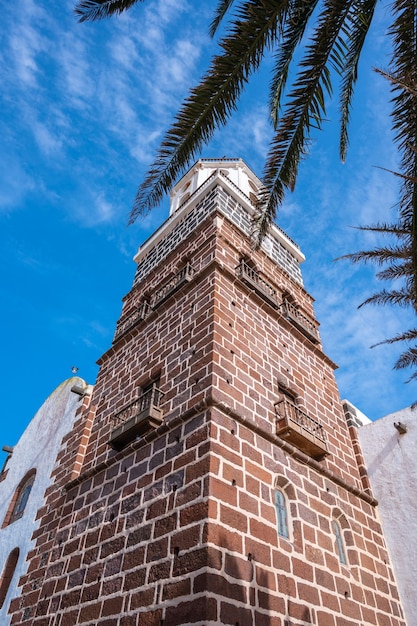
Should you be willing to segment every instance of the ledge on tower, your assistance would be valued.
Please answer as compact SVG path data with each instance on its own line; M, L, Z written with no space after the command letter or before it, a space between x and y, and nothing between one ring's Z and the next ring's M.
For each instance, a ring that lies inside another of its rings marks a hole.
M323 426L318 422L299 409L289 398L284 396L274 405L277 420L276 425L276 434L316 460L319 460L328 454L328 450Z
M137 438L142 436L151 430L157 428L162 422L163 416L163 412L160 405L164 395L155 384L146 389L140 397L125 407L118 413L113 418L117 425L112 432L108 443L114 449L118 451Z

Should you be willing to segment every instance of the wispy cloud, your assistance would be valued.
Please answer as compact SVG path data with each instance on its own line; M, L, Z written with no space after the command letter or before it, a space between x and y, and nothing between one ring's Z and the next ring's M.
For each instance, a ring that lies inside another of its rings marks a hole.
M24 16L10 23L11 29L9 32L9 45L10 57L14 73L22 88L27 89L32 89L37 87L38 83L38 79L41 72L39 65L39 56L47 50L48 46L47 41L36 27L36 21L40 16L42 10L34 10L34 4L31 2L25 2L21 8ZM22 16L22 12L17 14Z
M116 207L107 199L104 191L91 189L81 188L76 195L68 205L71 209L70 216L72 221L78 221L83 227L90 228L94 228L100 225L112 223L117 213Z
M0 213L7 214L11 212L21 205L23 198L34 190L35 184L35 180L24 168L17 158L12 154L8 154L6 159L0 159Z
M40 151L46 156L59 156L62 146L62 141L57 134L54 134L55 129L48 128L45 124L34 119L32 119L31 127L37 144Z

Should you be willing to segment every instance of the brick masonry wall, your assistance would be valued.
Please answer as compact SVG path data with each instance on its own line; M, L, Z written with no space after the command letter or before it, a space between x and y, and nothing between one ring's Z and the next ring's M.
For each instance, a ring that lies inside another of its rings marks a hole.
M151 441L137 442L108 466L73 484L63 496L58 516L48 523L48 536L39 541L23 586L23 602L15 601L12 623L42 626L70 626L74 624L178 626L188 624L203 626L218 624L273 626L312 624L343 626L362 624L401 626L404 621L375 508L288 456L264 435L215 408L178 422ZM277 481L286 488L290 506L290 540L278 538L272 488ZM343 512L346 522L344 534L348 557L346 567L339 564L330 523Z
M186 214L182 220L171 229L165 237L152 248L138 266L134 282L135 286L140 284L147 276L153 270L166 260L169 254L176 250L179 244L195 233L208 216L214 212L219 211L240 229L238 230L249 237L251 230L251 220L246 210L224 189L220 186L214 186L204 197L201 201ZM278 242L269 237L270 249L268 253L273 261L290 275L294 281L302 285L302 277L298 261Z
M193 278L119 338L100 360L100 370L93 395L67 440L43 509L27 574L22 580L22 595L11 603L12 623L34 626L172 626L230 624L234 626L299 626L309 624L324 626L404 626L398 597L375 507L363 486L333 374L334 365L327 356L269 304L240 280L235 269L243 255L251 256L259 272L282 294L289 292L305 314L315 320L311 297L288 273L260 251L254 253L249 242L224 215L214 212L165 256L123 300L122 320L189 261L194 270ZM276 436L274 406L281 382L301 397L306 412L324 424L330 455L319 463L307 458ZM108 446L114 415L137 396L140 388L157 378L164 394L162 426L118 452ZM272 491L277 483L285 493L289 509L290 539L278 537ZM348 558L346 567L339 563L331 523L334 518L341 521Z
M23 580L23 600L14 601L12 623L70 626L74 624L136 624L140 614L140 623L160 624L161 610L155 608L159 601L169 605L175 597L188 593L189 584L183 581L185 571L200 570L210 558L210 550L203 545L202 536L209 505L207 497L208 483L206 479L210 464L205 415L193 417L150 442L142 442L127 454L121 455L107 468L92 473L62 493L58 507L52 492L47 499L46 507L53 500L56 513L47 523L48 532L40 533L27 576ZM46 531L46 512L41 522Z
M219 624L312 624L346 626L361 624L402 624L401 608L375 508L294 460L259 433L218 411L213 411L211 428L212 454L218 465L217 476L211 479L210 486L213 520L208 529L208 541L222 550L221 568L210 578L212 588L224 598L218 599ZM273 504L273 485L277 483L285 489L290 506L290 540L279 537L276 530L276 516ZM348 562L346 566L339 564L330 522L342 514L345 521L344 533Z

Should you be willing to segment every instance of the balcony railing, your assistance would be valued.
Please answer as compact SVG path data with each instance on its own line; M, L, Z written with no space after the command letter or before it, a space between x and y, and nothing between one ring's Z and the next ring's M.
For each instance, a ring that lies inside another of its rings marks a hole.
M156 428L162 423L163 413L160 406L164 395L155 384L148 389L137 399L125 407L118 413L114 416L113 420L116 426L110 435L109 445L116 450L120 450L128 443L143 435L150 430Z
M277 290L268 282L261 277L256 269L250 266L242 259L236 270L238 275L241 280L259 294L263 299L267 300L270 304L276 308L278 308L278 299Z
M299 309L293 304L287 300L284 300L280 306L281 313L295 326L314 343L319 343L319 335L317 325L311 320L299 311Z
M150 310L149 302L144 301L141 305L131 313L128 317L120 319L117 324L114 339L115 340L119 339L122 335L134 326L140 321L145 319L148 314Z
M301 410L288 397L284 396L275 404L276 420L276 434L281 438L289 442L310 456L318 460L324 457L328 452L324 428L320 423L309 416Z
M158 306L168 298L173 293L179 289L182 285L191 280L194 273L190 263L187 263L178 273L154 293L152 298L151 305L153 309Z

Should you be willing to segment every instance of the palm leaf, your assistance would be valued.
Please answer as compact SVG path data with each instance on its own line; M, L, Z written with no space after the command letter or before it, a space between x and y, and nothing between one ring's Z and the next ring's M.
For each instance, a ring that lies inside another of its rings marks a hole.
M404 279L408 280L412 272L412 265L410 261L408 261L403 264L393 264L389 267L383 270L379 271L376 275L378 280L386 280L391 281L393 280Z
M216 8L214 17L209 29L209 33L212 38L214 37L225 15L233 4L234 0L219 0L219 3Z
M411 329L411 330L401 333L392 338L386 339L371 346L371 349L380 345L393 344L402 341L411 341L417 339L417 329Z
M264 197L260 200L255 218L255 226L258 244L262 240L270 223L275 217L277 208L283 201L286 189L293 189L296 181L300 161L308 151L311 127L320 128L325 118L325 94L331 94L332 90L330 67L335 64L343 51L341 38L351 21L355 2L343 0L326 0L323 5L312 40L299 64L300 70L294 82L293 88L288 97L286 112L280 121L268 155L263 178L266 187L270 193L269 198Z
M413 366L413 367L417 367L417 348L409 348L408 350L401 354L393 368L396 369L402 369ZM412 376L415 377L417 373Z
M345 55L345 62L342 71L343 78L341 87L340 98L341 121L340 138L340 157L343 162L345 161L348 144L348 126L350 118L350 112L354 88L358 74L358 65L363 46L371 24L377 0L364 0L357 8L356 14L353 15L350 28L346 33L347 51Z
M415 94L417 85L417 43L416 39L417 5L409 0L396 0L393 5L394 21L389 31L393 41L393 53L390 71L392 75L393 105L393 110L392 114L395 139L401 155L400 172L403 177L400 193L399 211L401 220L409 225L412 245L411 253L412 273L412 288L414 303L417 304L417 154L415 148L417 144L417 99Z
M255 0L248 0L241 8L229 34L220 44L224 52L213 59L210 69L199 85L193 89L178 113L172 127L166 134L153 164L150 169L146 178L139 188L130 217L130 223L159 203L165 193L169 191L180 173L195 157L204 144L208 143L216 129L226 124L231 112L236 109L238 99L251 73L258 68L265 50L276 38L280 19L286 3L272 0L265 0L261 4Z
M279 117L279 110L283 93L288 76L289 69L295 50L300 43L313 12L317 6L318 0L313 0L310 2L298 3L290 4L288 8L288 14L285 21L285 28L283 34L283 40L278 49L277 56L273 73L273 77L271 82L269 108L274 127L276 130Z
M388 290L384 290L367 298L364 302L360 304L358 308L368 304L387 305L387 304L391 305L408 306L412 303L412 296L409 291L404 288L403 289L387 291Z
M378 223L373 225L363 226L358 226L352 227L358 230L373 232L377 232L383 234L393 235L401 239L405 236L409 236L410 234L409 228L407 228L405 224L398 222L393 224L382 223Z
M83 0L78 2L74 10L76 15L79 16L79 22L89 21L93 21L106 18L116 14L121 13L130 8L138 2L142 2L144 0Z
M362 262L363 263L373 262L379 265L392 261L394 259L409 259L411 250L402 246L388 246L366 251L361 251L345 255L338 259L347 259L354 263Z

